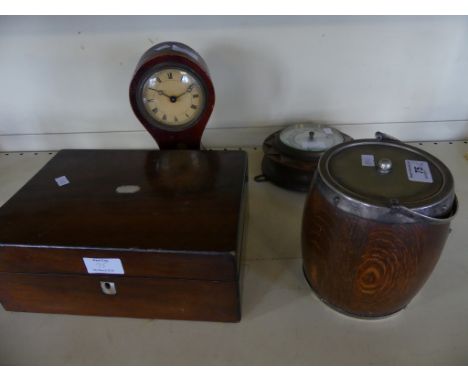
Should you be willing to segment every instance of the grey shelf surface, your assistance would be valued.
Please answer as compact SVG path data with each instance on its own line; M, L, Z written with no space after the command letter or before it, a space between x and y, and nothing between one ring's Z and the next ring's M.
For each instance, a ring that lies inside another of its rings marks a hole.
M261 149L249 148L249 216L246 251L243 258L242 321L236 324L76 316L7 312L0 307L0 364L150 364L175 365L195 364L222 365L263 364L273 365L356 364L468 364L468 201L468 161L464 156L468 151L468 144L464 142L425 142L415 144L440 158L451 170L454 176L460 208L440 261L428 282L405 310L389 318L377 320L361 320L342 315L325 306L311 291L302 274L301 266L300 235L302 211L305 195L280 189L268 183L256 183L252 178L260 173ZM0 205L6 201L53 156L53 152L26 152L22 153L0 153Z

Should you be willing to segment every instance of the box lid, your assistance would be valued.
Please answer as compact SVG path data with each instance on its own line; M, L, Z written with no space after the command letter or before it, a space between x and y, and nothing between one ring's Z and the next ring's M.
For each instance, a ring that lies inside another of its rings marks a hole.
M236 279L236 268L239 244L242 236L244 190L247 173L247 155L241 151L196 151L188 150L166 151L124 150L62 150L54 157L16 194L0 210L0 271L43 273L88 273L83 258L120 258L126 275L173 277L220 280Z

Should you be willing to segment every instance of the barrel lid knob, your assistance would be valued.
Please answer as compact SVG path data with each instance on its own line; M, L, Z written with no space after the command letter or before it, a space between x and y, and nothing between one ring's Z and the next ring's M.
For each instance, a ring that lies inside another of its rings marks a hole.
M388 173L391 171L392 167L392 162L390 159L386 158L383 158L379 160L377 164L378 171L381 173Z

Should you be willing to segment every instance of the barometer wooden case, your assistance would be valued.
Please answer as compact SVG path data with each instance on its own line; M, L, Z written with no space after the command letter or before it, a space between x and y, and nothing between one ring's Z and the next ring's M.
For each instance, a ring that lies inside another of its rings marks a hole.
M235 322L240 320L239 267L243 239L247 160L245 152L182 150L153 151L135 150L65 150L60 152L0 209L0 301L5 309L13 311Z
M263 144L262 174L254 178L257 181L270 181L280 187L291 190L302 192L307 192L309 188L321 155L328 149L340 143L352 140L350 136L342 133L333 127L325 126L315 123L298 123L277 131L266 138Z

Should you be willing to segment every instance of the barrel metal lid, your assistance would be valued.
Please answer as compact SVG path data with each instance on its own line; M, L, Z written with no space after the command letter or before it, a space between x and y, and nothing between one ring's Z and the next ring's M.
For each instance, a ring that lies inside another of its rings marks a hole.
M397 206L402 206L415 212L432 217L444 216L451 211L455 199L453 178L448 168L437 158L424 151L395 140L383 140L367 139L343 143L332 148L322 155L319 165L319 173L324 182L338 195L344 198L346 203L353 203L353 206L344 206L345 208L360 212L362 216L372 215L375 219L379 217L376 208L381 208L381 214L388 214L388 209ZM365 210L373 207L373 213Z

